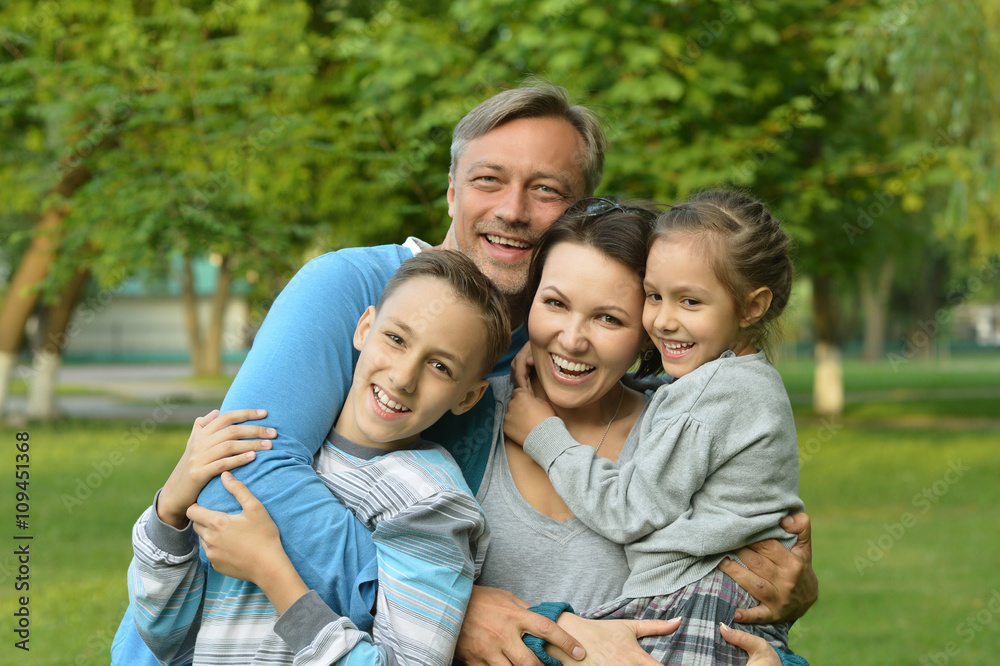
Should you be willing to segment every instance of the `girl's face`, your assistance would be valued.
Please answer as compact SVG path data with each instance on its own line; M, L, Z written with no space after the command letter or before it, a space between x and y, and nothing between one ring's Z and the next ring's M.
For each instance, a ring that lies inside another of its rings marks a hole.
M536 373L550 402L557 407L574 408L591 405L606 395L629 369L647 340L642 324L643 293L641 284L634 270L592 247L564 241L552 247L544 264L541 279L528 315L528 330Z
M744 334L744 327L731 298L717 278L705 255L705 249L688 237L681 236L673 238L659 238L653 242L648 258L644 283L645 297L642 319L645 330L656 343L665 373L679 378L706 363L719 358L724 351L731 350L740 355L753 352Z

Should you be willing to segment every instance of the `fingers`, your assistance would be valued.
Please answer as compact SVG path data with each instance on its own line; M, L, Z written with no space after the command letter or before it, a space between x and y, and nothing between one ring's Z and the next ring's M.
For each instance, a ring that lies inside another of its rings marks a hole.
M535 628L529 629L526 633L536 636L557 647L576 660L581 660L587 655L580 642L557 624L538 614L537 619L545 622L538 621Z
M728 575L739 585L746 590L760 603L751 609L737 609L733 621L740 623L761 623L776 622L778 617L771 605L776 597L776 590L769 581L730 558L724 558L718 568ZM752 558L753 552L746 548L742 548L736 553L739 558L745 562ZM757 565L762 566L763 558L758 557Z
M724 639L731 644L742 649L748 653L750 663L755 664L778 666L782 663L774 649L762 638L743 631L733 629L720 622L720 631Z
M669 635L676 631L681 625L682 618L679 617L668 620L636 620L634 625L636 638L641 638L651 636Z
M804 559L807 563L811 563L812 558L811 541L811 522L809 516L805 513L798 513L784 518L781 522L782 528L789 532L798 536L795 546L793 546L792 551Z
M223 485L236 499L240 503L241 507L245 510L260 503L257 499L247 487L246 485L241 482L228 472L224 472L221 476L221 480Z
M205 415L196 418L194 424L195 429L200 429L204 427L218 416L219 412L217 408Z

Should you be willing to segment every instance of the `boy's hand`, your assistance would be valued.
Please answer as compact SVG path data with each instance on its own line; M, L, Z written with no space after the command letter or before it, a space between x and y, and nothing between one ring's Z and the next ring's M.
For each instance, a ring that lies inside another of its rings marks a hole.
M255 459L255 451L271 449L272 441L261 438L277 436L273 428L237 424L266 417L266 410L238 410L219 415L218 410L214 410L208 414L195 420L186 448L159 495L156 509L158 517L164 522L179 529L189 524L186 513L208 481L223 472L246 464Z
M555 412L547 401L534 396L529 389L515 388L508 406L503 426L505 435L517 444L523 446L524 441L530 432L540 423L547 418L555 416Z
M300 578L282 546L278 528L263 505L245 485L227 472L221 475L222 484L238 501L243 510L240 514L232 515L207 509L194 503L186 512L199 536L206 555L217 572L256 584L263 590L280 614L309 589Z

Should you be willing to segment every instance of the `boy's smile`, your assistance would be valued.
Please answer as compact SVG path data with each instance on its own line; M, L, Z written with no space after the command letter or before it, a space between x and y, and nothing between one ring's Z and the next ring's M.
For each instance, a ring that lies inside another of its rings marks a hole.
M419 277L404 283L376 310L371 306L360 318L354 337L354 345L361 353L356 366L351 388L335 427L337 432L358 444L387 449L401 448L413 442L421 432L450 410L460 413L475 404L485 384L480 378L484 357L485 331L480 314L462 299L442 280L430 277Z

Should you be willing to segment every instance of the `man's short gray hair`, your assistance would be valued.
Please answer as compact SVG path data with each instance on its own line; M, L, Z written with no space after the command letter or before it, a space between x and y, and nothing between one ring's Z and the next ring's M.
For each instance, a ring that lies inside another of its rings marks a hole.
M582 171L584 186L583 196L590 196L602 180L604 153L607 141L598 117L586 107L573 105L566 88L545 83L539 83L500 92L479 104L462 119L455 129L451 146L451 164L449 172L454 178L456 165L468 142L480 137L508 122L524 118L546 118L551 117L564 119L576 129L584 143Z

